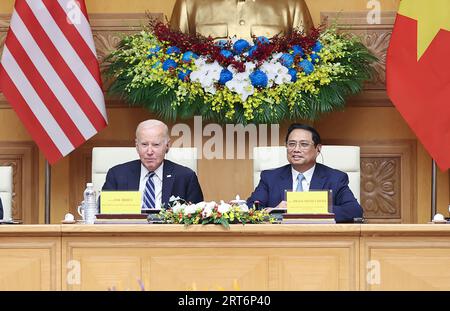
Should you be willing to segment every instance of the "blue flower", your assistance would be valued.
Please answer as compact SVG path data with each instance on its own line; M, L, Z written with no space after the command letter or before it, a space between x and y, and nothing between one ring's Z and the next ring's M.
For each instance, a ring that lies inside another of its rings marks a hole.
M232 57L233 55L233 53L231 51L227 50L222 50L221 49L220 54L226 58Z
M236 54L240 54L251 45L247 42L247 41L243 39L239 39L234 43L233 48Z
M319 62L320 58L321 57L317 54L313 53L311 55L311 59L313 64L317 64Z
M175 46L172 46L168 48L166 52L168 54L178 54L180 53L180 49L179 48Z
M298 45L294 45L293 47L292 45L292 49L294 53L293 55L296 56L298 55L302 57L303 55L304 57L304 52L302 47Z
M191 51L188 51L184 53L182 57L182 61L186 63L188 63L193 59L197 59L198 57L198 55Z
M283 65L287 67L291 67L294 61L294 57L290 54L286 53L280 57L280 61Z
M317 53L321 51L322 47L323 47L320 41L316 41L315 45L313 46L312 50Z
M220 74L220 78L218 82L223 85L225 85L225 83L231 80L232 80L233 77L232 72L227 69L222 69L221 73Z
M149 59L155 56L156 56L156 54L160 51L161 47L160 46L156 46L154 47L149 49L148 51L149 55L146 57Z
M164 62L162 66L163 70L166 71L170 69L173 69L177 67L177 63L172 59L168 59L165 61Z
M153 68L157 68L161 66L161 62L159 61L158 61L151 67Z
M248 52L248 56L251 57L253 56L253 53L257 51L258 47L259 46L255 45L251 47Z
M183 81L188 81L189 77L189 76L192 71L188 69L184 72L185 71L180 71L178 74L178 78Z
M308 75L310 74L314 71L314 67L313 65L310 61L306 60L301 60L303 61L299 62L299 66L303 68L303 70L307 76Z
M291 75L291 82L293 82L297 81L297 72L294 68L290 68L288 71L288 74Z
M256 70L250 74L249 77L253 86L258 87L266 87L268 82L268 78L266 74L262 71L260 70Z
M268 38L264 36L259 36L258 38L257 36L256 42L258 42L260 44L269 44L270 42Z

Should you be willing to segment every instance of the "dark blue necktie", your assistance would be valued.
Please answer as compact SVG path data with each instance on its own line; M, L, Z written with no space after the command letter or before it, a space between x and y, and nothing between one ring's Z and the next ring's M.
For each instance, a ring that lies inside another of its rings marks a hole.
M156 174L154 172L150 172L147 174L148 178L148 179L145 186L144 192L143 205L143 209L154 209L155 207L155 186L153 181L152 178Z

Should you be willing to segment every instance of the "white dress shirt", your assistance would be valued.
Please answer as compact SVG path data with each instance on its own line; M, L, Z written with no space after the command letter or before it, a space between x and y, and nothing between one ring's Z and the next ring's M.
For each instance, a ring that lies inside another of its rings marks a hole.
M163 168L164 162L154 171L155 175L152 178L155 188L155 208L157 209L161 209L162 195L162 186ZM148 177L149 170L141 163L141 170L139 186L139 191L143 194Z
M302 185L303 191L309 191L311 181L315 168L315 164L313 167L302 173L304 177L304 179L302 179ZM294 190L297 189L298 179L297 181L298 174L301 172L296 171L291 165L292 172L293 186L292 191L296 191Z

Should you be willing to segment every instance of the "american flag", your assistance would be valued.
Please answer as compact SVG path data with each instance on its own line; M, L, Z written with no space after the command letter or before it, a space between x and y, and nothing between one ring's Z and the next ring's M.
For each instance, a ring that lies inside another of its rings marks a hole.
M0 67L0 90L9 102L48 161L53 164L90 138L107 125L107 117L98 63L93 38L91 32L84 0L16 0L10 23L10 27L5 42Z

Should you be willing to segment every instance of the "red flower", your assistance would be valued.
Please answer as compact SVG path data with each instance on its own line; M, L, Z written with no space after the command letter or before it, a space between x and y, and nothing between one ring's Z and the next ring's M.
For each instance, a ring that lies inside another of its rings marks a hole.
M245 72L245 62L249 61L253 61L257 63L257 67L261 66L273 53L284 52L288 51L293 45L300 45L308 55L320 35L323 25L311 30L309 35L305 36L304 33L295 29L291 34L283 36L277 35L270 39L270 44L262 44L256 40L258 47L253 53L251 57L245 57L241 62L232 58L226 58L220 53L221 49L214 41L211 37L205 37L199 34L195 35L187 34L171 29L169 25L157 20L151 20L149 26L154 35L162 42L167 42L168 46L177 46L181 52L191 51L199 55L207 56L209 62L217 61L225 68L231 65L239 72ZM228 41L224 48L229 49L231 46L231 41Z

